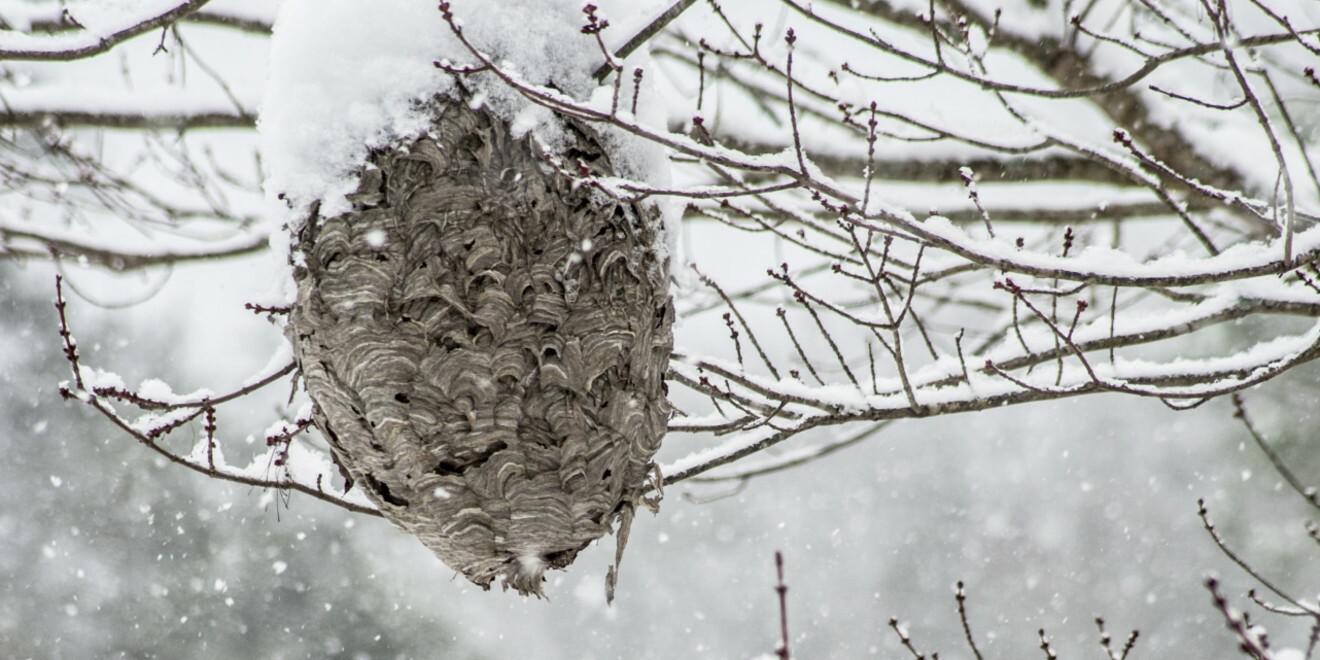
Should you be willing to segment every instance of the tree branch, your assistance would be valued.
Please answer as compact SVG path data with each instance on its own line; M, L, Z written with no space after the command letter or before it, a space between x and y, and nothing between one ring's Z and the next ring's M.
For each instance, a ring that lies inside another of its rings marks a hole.
M81 59L104 53L122 42L155 29L167 26L201 9L210 0L183 0L158 13L140 18L107 34L97 34L85 31L65 37L52 37L40 38L24 36L17 40L14 34L0 33L0 61L67 61Z

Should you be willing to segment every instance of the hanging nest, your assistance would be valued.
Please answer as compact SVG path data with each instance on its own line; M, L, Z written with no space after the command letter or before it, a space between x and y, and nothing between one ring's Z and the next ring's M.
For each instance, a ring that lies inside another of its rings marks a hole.
M544 570L569 566L579 551L619 525L620 554L633 513L654 477L652 463L670 416L664 380L672 344L672 309L659 213L649 206L620 202L573 181L538 157L529 138L515 139L505 121L461 102L440 103L430 134L405 147L375 153L362 174L350 213L328 219L310 218L295 238L306 261L295 268L297 298L287 331L316 411L315 421L347 477L362 488L387 519L412 534L450 566L485 589L498 578L521 593L540 595ZM565 119L570 145L562 154L566 163L587 163L596 174L613 174L610 156L589 128ZM606 583L611 596L616 573L612 567Z

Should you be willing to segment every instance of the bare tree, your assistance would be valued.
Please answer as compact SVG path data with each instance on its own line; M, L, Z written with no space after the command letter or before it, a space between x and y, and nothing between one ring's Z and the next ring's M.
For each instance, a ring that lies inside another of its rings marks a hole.
M1157 399L1174 409L1190 409L1268 381L1320 356L1320 183L1315 166L1320 19L1307 3L1252 0L1023 0L995 5L967 0L687 2L622 35L594 5L583 10L580 61L609 93L604 105L565 94L551 81L529 81L466 35L460 24L467 4L442 3L436 18L461 47L434 64L460 83L492 81L567 122L629 136L666 149L676 184L661 186L582 165L580 156L541 150L543 169L624 207L665 199L681 202L685 227L719 225L776 248L781 257L756 274L706 276L710 264L673 262L672 288L679 322L687 331L728 333L723 353L685 350L682 330L669 363L670 434L699 434L717 439L701 450L661 466L657 488L687 481L736 481L797 466L864 441L892 422L1099 393ZM273 230L237 199L254 197L263 172L241 177L193 146L190 137L203 129L248 130L256 119L252 102L233 90L187 36L196 26L264 35L271 17L227 12L193 0L97 32L46 5L35 5L18 28L0 34L5 76L2 167L10 196L41 206L41 212L0 215L0 254L12 258L80 259L115 270L262 251ZM62 295L57 302L72 378L63 391L99 411L151 450L207 476L305 493L361 513L377 513L383 494L343 488L328 460L303 470L318 453L295 437L323 421L310 409L266 438L281 473L264 476L217 461L216 406L308 369L291 358L228 394L172 399L135 391L81 364ZM216 94L205 103L134 96L88 104L63 91L34 61L68 66L157 30L160 54L215 78ZM1214 354L1178 358L1199 332L1256 319L1267 337ZM96 141L107 132L136 139L141 155L122 163L102 156ZM163 437L192 420L203 420L205 439L189 453L170 450ZM846 426L846 433L781 451L776 446L810 430ZM150 237L125 243L99 228L111 218ZM646 42L654 63L626 70L620 58ZM668 124L639 120L638 105L663 105ZM664 80L669 94L648 99L641 80ZM253 311L280 317L288 308L254 303ZM124 409L150 414L135 422Z

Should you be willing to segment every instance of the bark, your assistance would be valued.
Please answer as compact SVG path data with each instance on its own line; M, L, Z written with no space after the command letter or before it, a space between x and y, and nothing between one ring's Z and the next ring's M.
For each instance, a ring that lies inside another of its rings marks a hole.
M390 520L419 539L447 564L486 589L498 578L522 593L540 594L543 570L570 565L579 551L619 523L620 541L646 486L670 412L664 380L672 344L668 265L655 247L661 243L661 219L653 208L610 199L561 175L537 158L528 139L515 139L503 121L462 103L440 104L430 136L373 156L354 199L354 212L327 220L311 217L298 238L306 263L294 270L299 293L287 330L316 410L316 422L343 467ZM609 156L588 128L568 122L573 144L563 156L604 174L613 172Z

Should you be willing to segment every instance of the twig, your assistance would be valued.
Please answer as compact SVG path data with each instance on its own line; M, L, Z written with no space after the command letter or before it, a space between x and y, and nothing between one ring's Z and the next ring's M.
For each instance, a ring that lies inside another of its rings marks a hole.
M781 660L790 660L790 644L788 628L787 595L788 588L784 581L784 572L783 557L781 551L775 551L775 562L777 578L775 589L778 599L779 607L780 639L776 649L776 655Z
M107 51L124 41L159 28L164 28L202 8L210 0L182 0L156 13L106 35L89 35L81 44L69 46L67 40L53 38L49 44L38 42L29 47L0 48L0 60L51 61L67 61L90 57Z
M1265 441L1263 437L1255 427L1247 413L1244 400L1240 393L1234 393L1231 398L1234 409L1234 417L1240 420L1256 444L1267 457L1275 469L1289 485L1296 492L1315 509L1320 510L1320 498L1315 487L1305 486L1297 477L1272 447Z
M917 651L906 631L899 625L899 620L895 617L891 617L888 622L889 627L893 630L898 637L902 646L908 651L915 660L925 660L925 656Z
M1134 647L1139 636L1139 630L1133 630L1129 635L1121 651L1114 650L1112 646L1112 639L1106 628L1105 620L1098 616L1095 620L1100 636L1100 644L1107 657L1111 660L1126 660L1128 655Z
M958 581L956 586L955 597L965 640L974 656L978 660L983 660L983 657L977 646L969 624L966 608L966 596L963 581Z
M377 510L348 501L317 488L288 479L264 479L226 471L216 465L214 456L216 424L214 406L222 402L222 397L204 398L189 405L170 404L172 410L192 410L162 427L157 427L145 432L135 427L117 413L94 391L87 388L79 373L81 369L65 309L61 278L56 278L56 306L59 311L59 333L65 345L65 356L75 376L74 386L62 385L59 390L60 395L67 400L76 399L89 406L106 418L123 432L168 461L208 477L224 481L265 488L271 488L282 492L297 491L355 513L380 516ZM157 438L198 417L203 415L207 446L206 464L196 463L169 450L157 442ZM231 392L224 400L229 400L260 388L250 385ZM266 378L265 385L274 380Z
M1048 639L1046 635L1046 630L1042 628L1038 630L1039 643L1039 647L1044 654L1047 660L1057 660L1058 657Z
M613 53L618 60L625 60L634 52L649 40L661 32L668 24L674 20L693 4L696 0L677 0L674 4L645 26ZM612 71L609 61L598 67L593 74L594 78L601 82Z
M1210 520L1204 499L1198 499L1198 515L1202 521L1203 527L1223 554L1236 564L1257 582L1277 595L1292 605L1315 616L1320 616L1320 611L1310 607L1285 592L1271 581L1266 578L1230 548L1225 543Z
M1204 584L1211 594L1214 605L1224 618L1226 625L1239 641L1239 649L1245 654L1256 660L1271 660L1272 656L1262 639L1244 622L1243 618L1235 613L1228 604L1227 600L1219 590L1219 581L1213 577L1207 577Z

